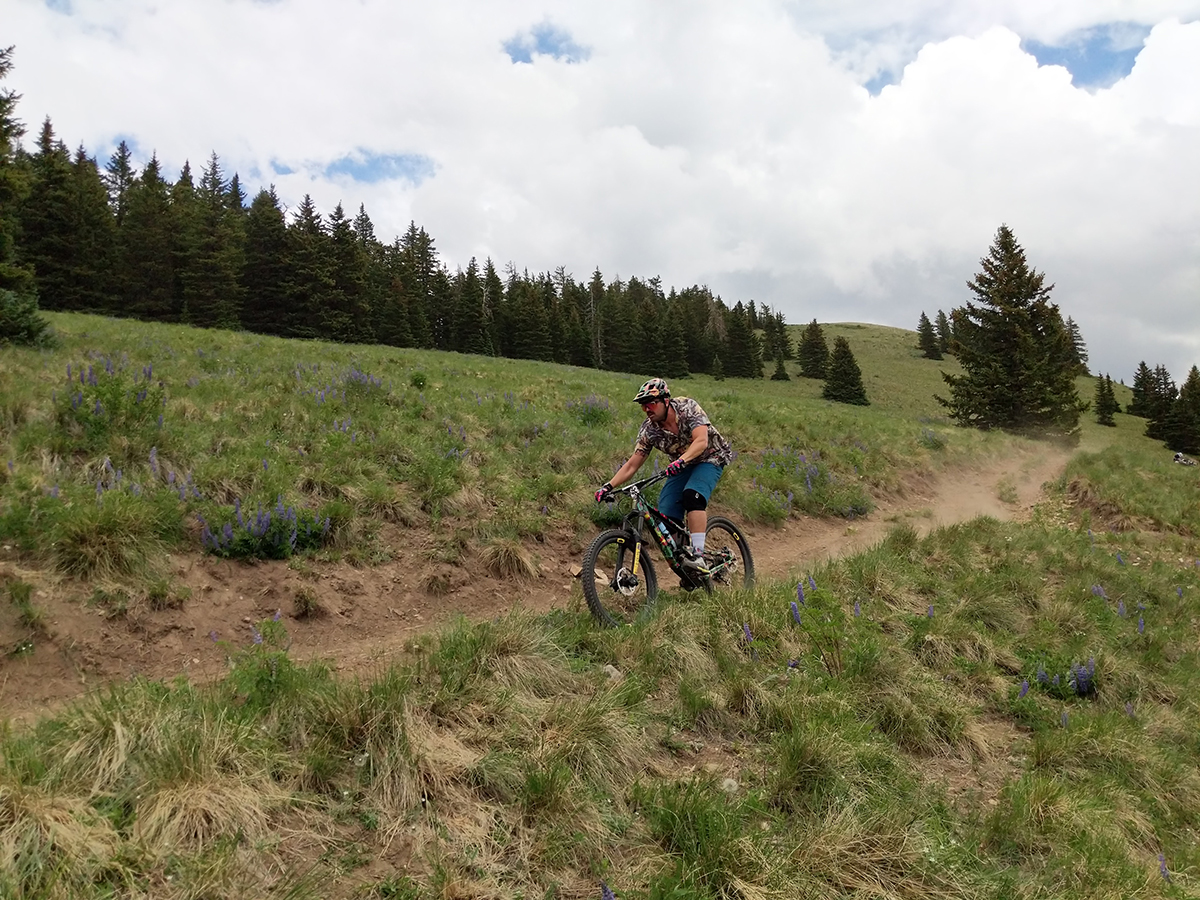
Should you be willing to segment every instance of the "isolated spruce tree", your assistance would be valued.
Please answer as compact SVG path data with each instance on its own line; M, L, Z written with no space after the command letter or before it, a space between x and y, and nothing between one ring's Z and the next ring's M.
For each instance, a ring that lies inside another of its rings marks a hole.
M1163 440L1171 450L1192 454L1200 453L1200 369L1193 365L1172 406L1166 417Z
M1153 392L1153 375L1145 361L1141 361L1135 373L1131 387L1132 395L1126 410L1127 414L1143 417L1147 417L1149 413L1148 394Z
M1115 426L1114 413L1119 411L1119 406L1114 396L1111 379L1107 376L1098 376L1096 380L1096 391L1093 405L1096 413L1098 424L1106 426Z
M774 371L770 377L770 380L781 381L786 381L790 380L783 358L781 356L777 357Z
M724 367L719 354L713 356L712 370L711 373L715 381L723 381L726 377Z
M27 189L26 179L17 164L18 142L25 130L14 114L19 95L0 87L0 346L7 343L35 346L51 343L51 332L45 319L38 314L37 294L33 271L16 263L16 240L17 224L16 211ZM12 47L0 48L0 82L11 69Z
M1074 385L1075 360L1070 336L1056 305L1048 301L1052 286L1044 284L1044 275L1029 268L1024 251L1007 226L1001 225L987 256L981 260L982 269L967 286L977 299L952 312L958 358L965 372L959 376L942 373L951 393L949 399L936 398L960 425L982 428L1004 428L1076 436L1080 411L1087 406L1080 401Z
M918 329L918 347L926 359L941 360L943 356L933 325L923 310L919 316Z
M869 404L862 381L861 372L847 341L843 336L835 337L834 346L827 368L825 384L822 391L823 398L831 401L864 406Z
M821 327L814 318L810 324L806 327L800 339L797 353L802 376L810 378L824 379L829 361L829 350Z
M935 318L935 325L939 348L944 355L952 352L952 333L951 326L945 312L939 309Z
M762 378L762 362L757 339L750 326L750 315L748 309L739 301L729 314L726 347L725 371L727 376L745 378Z

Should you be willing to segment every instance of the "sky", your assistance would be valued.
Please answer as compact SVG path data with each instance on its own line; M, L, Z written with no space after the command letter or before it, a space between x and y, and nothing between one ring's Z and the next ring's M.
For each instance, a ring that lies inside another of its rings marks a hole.
M1180 383L1200 356L1200 0L738 0L412 2L399 0L0 0L0 46L16 45L8 87L19 92L29 146L45 116L68 147L83 146L103 164L124 139L140 164L154 152L172 179L187 159L197 173L214 151L251 193L271 183L290 210L308 193L326 214L340 201L350 215L362 204L387 242L414 222L428 231L450 269L489 257L536 273L562 266L579 280L659 276L666 287L706 284L727 302L764 302L791 321L860 321L915 329L919 314L960 307L1000 224L1007 224L1086 341L1092 368L1129 383L1139 361L1165 365Z

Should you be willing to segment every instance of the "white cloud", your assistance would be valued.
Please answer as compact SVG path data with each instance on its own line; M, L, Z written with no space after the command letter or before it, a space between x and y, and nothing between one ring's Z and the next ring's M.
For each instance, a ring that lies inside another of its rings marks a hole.
M914 328L918 313L957 305L1001 221L1012 226L1033 264L1057 284L1055 299L1080 323L1095 365L1127 379L1140 359L1166 364L1180 379L1200 355L1200 96L1200 22L1200 0L1094 0L949 3L944 0L702 2L439 3L200 0L72 0L69 15L32 0L7 0L5 42L18 45L11 85L25 96L18 110L32 126L49 114L63 140L106 155L120 135L157 154L172 173L189 157L197 170L212 149L255 190L255 171L293 205L308 191L323 210L364 202L385 240L415 220L429 230L450 265L486 255L538 271L563 265L583 279L598 265L607 277L660 274L667 285L706 282L730 300L753 298L783 309L791 320L865 320ZM1082 91L1064 68L1037 65L1020 41L1063 42L1099 26L1118 36L1125 25L1137 36L1153 26L1132 72L1109 89ZM433 177L365 182L326 169L346 157L425 157L435 166ZM896 82L872 97L861 85L886 70ZM515 38L531 62L510 60Z

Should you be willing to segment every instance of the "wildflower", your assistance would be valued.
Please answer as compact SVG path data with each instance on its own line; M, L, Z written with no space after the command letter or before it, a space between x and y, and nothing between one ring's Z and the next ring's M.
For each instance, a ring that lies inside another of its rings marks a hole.
M811 574L808 579L810 588L814 593L817 588L814 580Z
M1117 613L1122 618L1126 617L1126 609L1123 600L1118 602Z
M787 664L787 668L795 669L799 667L799 661L795 660L789 660Z
M268 462L265 458L262 461L263 470L266 471L268 470Z
M1022 681L1020 690L1018 696L1018 700L1022 699L1026 696L1028 692L1030 687L1028 679L1023 679Z
M805 599L803 586L803 582L798 582L796 591L797 595L797 600L800 605L805 605Z
M753 637L748 622L743 625L743 632L747 643L753 643Z
M256 645L261 645L263 642L263 637L261 633L257 628L252 628L253 636L253 643Z
M1144 621L1144 617L1139 616L1138 623L1138 631L1139 635L1143 634L1145 625Z
M926 613L928 619L932 619L934 615L934 604L929 604L927 611L927 615Z
M1051 681L1052 685L1056 687L1060 685L1061 679L1060 675L1056 674Z
M272 618L272 622L279 622L281 618L281 610L278 608Z
M1125 565L1124 559L1119 551L1116 554L1116 560L1119 565Z
M1124 708L1127 715L1131 718L1135 718L1135 713L1134 708L1132 702L1127 701Z
M615 894L614 894L605 881L601 880L600 884L601 890L601 900L616 900Z
M1170 882L1171 880L1170 874L1166 863L1164 854L1159 853L1158 856L1160 874L1165 881Z
M793 619L797 625L801 624L800 612L796 601L791 601L790 606Z
M1068 713L1064 710L1061 715L1061 727L1065 729L1068 727Z
M1100 584L1096 584L1092 586L1091 591L1095 596L1105 599L1108 599L1104 589Z
M853 613L855 617L859 617L861 614L860 604L857 600L854 605Z
M218 637L218 632L215 630L211 630L209 634L210 640L217 643Z
M1181 600L1183 596L1183 591L1182 587L1177 587L1177 595Z

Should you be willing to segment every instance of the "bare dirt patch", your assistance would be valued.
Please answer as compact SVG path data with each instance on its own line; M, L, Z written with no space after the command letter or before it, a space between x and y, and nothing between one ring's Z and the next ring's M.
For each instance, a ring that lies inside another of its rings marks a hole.
M488 575L473 559L462 565L435 562L416 530L396 531L391 541L395 558L372 569L333 564L267 562L249 565L189 553L170 558L171 575L188 596L179 608L152 609L143 599L131 598L129 604L94 602L94 587L22 567L11 551L0 548L0 579L19 578L34 585L33 604L43 612L44 632L34 636L32 651L0 657L0 717L31 718L101 685L135 676L211 678L225 671L229 654L251 643L255 624L278 613L287 623L292 655L298 660L327 659L338 671L366 673L387 663L412 637L461 616L478 621L498 616L519 605L535 611L583 607L580 591L570 572L583 550L569 535L557 535L531 547L540 568L538 578L505 581ZM1028 515L1046 482L1060 476L1070 453L1048 447L972 468L947 472L908 487L903 497L886 501L870 516L857 521L801 519L777 528L746 528L760 577L786 577L822 560L862 550L880 540L895 524L907 522L920 532L983 515L1017 521ZM9 603L0 610L1 645L11 649L24 632ZM298 617L297 597L302 591L323 613Z

